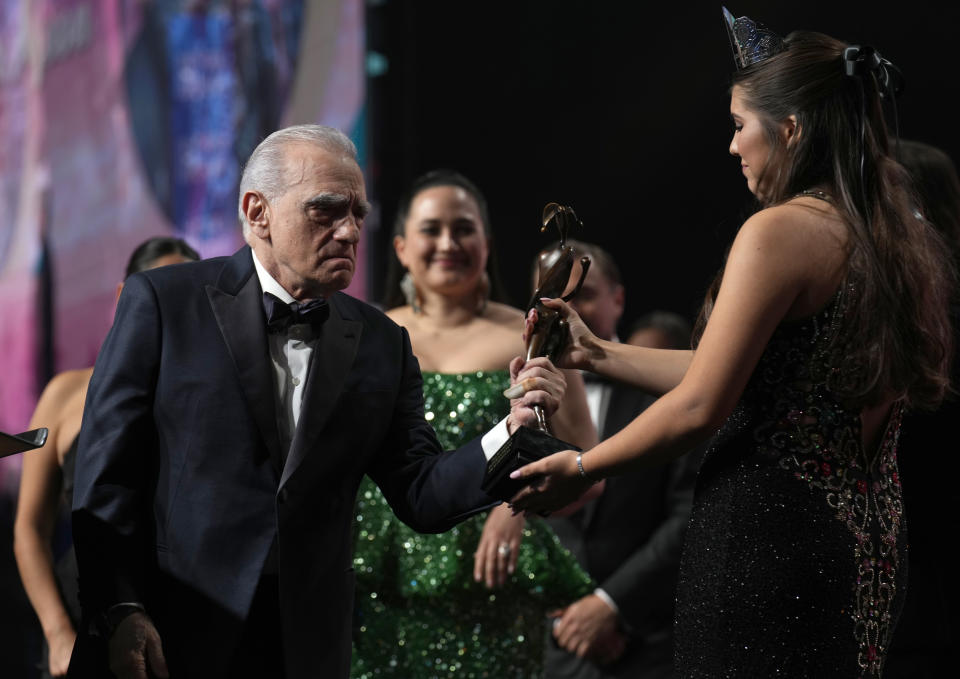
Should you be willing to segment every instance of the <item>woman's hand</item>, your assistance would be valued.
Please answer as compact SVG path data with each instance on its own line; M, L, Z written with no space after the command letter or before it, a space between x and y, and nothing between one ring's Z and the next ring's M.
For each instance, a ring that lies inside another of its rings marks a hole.
M488 589L502 586L515 569L525 521L523 516L513 515L508 506L502 504L495 507L489 512L474 558L474 580L478 582L483 581Z
M546 307L557 311L562 319L568 324L569 342L564 352L558 361L558 365L563 368L591 369L592 360L600 355L599 341L569 304L558 298L544 299L540 302ZM525 322L523 337L525 344L537 319L537 312L535 308L530 311Z
M519 491L511 500L510 505L514 512L528 512L543 515L567 506L579 498L589 489L593 482L580 476L576 461L577 453L572 450L559 452L522 467L511 474L510 478L527 480L529 484Z

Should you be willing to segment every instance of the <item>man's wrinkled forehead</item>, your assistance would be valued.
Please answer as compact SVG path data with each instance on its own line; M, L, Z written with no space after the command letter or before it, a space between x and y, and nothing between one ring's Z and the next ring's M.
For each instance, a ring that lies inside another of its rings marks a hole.
M300 143L291 143L286 147L284 178L287 186L293 186L304 182L317 180L342 183L365 195L364 179L358 164L351 156L338 149L331 149L316 144Z

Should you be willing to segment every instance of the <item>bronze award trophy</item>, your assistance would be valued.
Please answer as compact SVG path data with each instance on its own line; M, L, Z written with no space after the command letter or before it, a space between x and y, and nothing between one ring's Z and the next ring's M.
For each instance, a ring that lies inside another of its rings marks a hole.
M545 231L554 222L560 234L559 246L551 250L542 252L539 258L538 285L527 307L527 319L534 324L527 338L526 359L544 356L555 362L562 355L569 339L567 323L558 312L543 305L539 299L560 297L567 302L579 292L590 266L589 256L580 258L582 271L575 287L569 294L562 296L569 284L576 253L566 242L570 227L581 224L572 208L549 202L544 209L541 231ZM581 450L575 446L552 436L545 414L540 406L533 406L538 420L536 428L520 427L488 462L482 488L487 494L504 501L509 500L528 482L509 478L510 473L527 464L562 450Z

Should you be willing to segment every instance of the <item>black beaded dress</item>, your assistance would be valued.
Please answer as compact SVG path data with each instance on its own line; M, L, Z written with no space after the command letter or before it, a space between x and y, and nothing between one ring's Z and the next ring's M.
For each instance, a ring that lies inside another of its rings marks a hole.
M831 341L843 317L849 293L841 290L822 311L810 319L782 323L773 335L734 412L719 431L702 464L681 565L676 618L676 661L681 677L879 677L906 587L906 529L896 457L901 407L894 405L878 449L863 451L859 410L845 406L836 389L854 369Z

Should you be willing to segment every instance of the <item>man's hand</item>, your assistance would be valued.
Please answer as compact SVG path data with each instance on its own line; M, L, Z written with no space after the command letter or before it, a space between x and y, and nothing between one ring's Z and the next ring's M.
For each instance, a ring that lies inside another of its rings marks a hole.
M488 589L502 586L515 569L525 521L524 516L514 516L506 504L501 504L491 510L484 524L483 531L474 556L474 580L478 582L483 581Z
M122 619L109 640L109 668L118 679L168 679L169 675L162 649L160 637L151 619L145 613L135 612Z
M617 614L599 597L594 594L590 594L565 608L553 626L553 635L560 647L582 658L590 658L602 664L609 664L623 653L623 636L617 626Z
M610 665L616 662L625 652L627 645L627 635L618 628L607 635L599 637L592 646L589 655L595 664L602 666Z
M511 411L507 419L508 432L512 434L518 426L534 424L537 420L532 406L540 405L548 417L556 410L566 391L566 379L563 373L552 364L550 360L544 357L538 357L526 362L520 357L516 357L510 362L511 387L505 391L504 395L511 399Z

